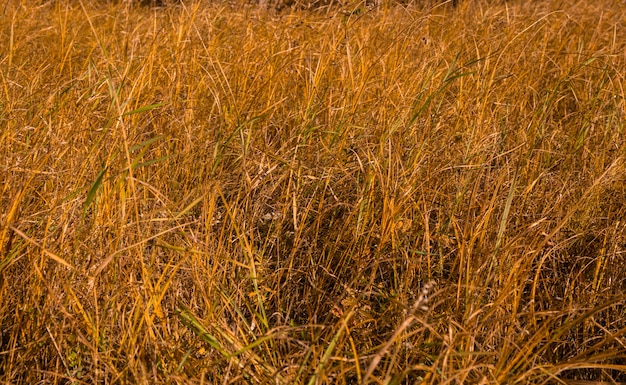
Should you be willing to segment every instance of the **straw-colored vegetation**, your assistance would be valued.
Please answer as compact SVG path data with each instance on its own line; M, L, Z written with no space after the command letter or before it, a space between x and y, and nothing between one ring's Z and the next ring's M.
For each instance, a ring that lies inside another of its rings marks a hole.
M460 1L456 7L440 3L360 5L355 3L315 9L271 9L249 4L198 2L155 9L122 2L7 0L0 11L0 381L7 384L367 384L561 383L566 380L626 381L626 197L625 10L620 1Z

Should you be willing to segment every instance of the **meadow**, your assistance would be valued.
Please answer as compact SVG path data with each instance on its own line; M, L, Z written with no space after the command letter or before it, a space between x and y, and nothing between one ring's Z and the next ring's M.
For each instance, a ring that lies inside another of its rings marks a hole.
M155 7L124 1L48 0L6 0L0 6L0 377L2 384L606 384L626 382L626 53L626 5L616 1L536 1L460 0L456 5L434 1L294 5L196 1Z

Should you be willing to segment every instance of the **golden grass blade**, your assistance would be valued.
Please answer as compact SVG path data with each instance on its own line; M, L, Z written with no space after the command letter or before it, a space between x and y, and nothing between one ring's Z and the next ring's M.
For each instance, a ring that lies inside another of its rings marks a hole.
M29 243L34 245L41 249L41 251L51 259L60 264L73 270L76 269L72 265L67 262L62 258L44 248L37 242L12 225L9 225L9 228Z

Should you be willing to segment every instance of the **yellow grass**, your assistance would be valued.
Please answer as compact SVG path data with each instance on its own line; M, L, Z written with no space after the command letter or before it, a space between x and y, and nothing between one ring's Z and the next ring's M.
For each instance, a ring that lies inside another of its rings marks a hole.
M384 3L372 8L355 2L327 7L270 9L243 3L189 2L156 9L126 2L6 0L0 17L0 381L7 384L539 384L584 381L626 382L626 130L625 126L626 10L618 1L487 1Z

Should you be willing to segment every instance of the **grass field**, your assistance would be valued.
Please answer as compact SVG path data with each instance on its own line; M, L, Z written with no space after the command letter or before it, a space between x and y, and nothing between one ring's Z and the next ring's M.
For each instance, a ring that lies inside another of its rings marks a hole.
M369 7L355 3L313 9L202 2L151 9L123 2L6 0L0 7L0 384L561 384L575 381L626 382L626 5L616 1L513 1L463 0L455 6L432 1L413 5L390 3Z

